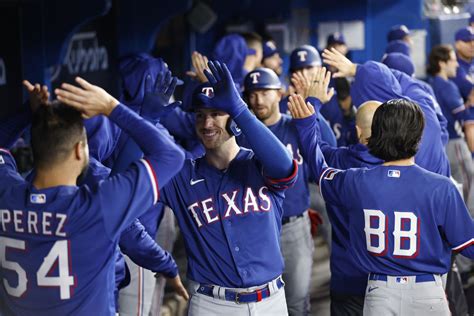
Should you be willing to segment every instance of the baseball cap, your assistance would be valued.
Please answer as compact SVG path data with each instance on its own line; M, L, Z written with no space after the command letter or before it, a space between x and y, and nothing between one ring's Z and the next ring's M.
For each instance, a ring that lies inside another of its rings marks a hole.
M388 67L402 72L412 77L415 71L415 67L411 59L406 55L402 53L396 52L393 53L385 54L382 59L382 63L386 65Z
M466 27L459 29L455 34L455 41L460 41L469 42L474 40L474 32L472 28L470 27Z
M203 94L210 98L213 98L214 94L214 90L212 86L211 86L209 82L205 82L205 83L200 84L193 90L192 99L192 103L191 110L194 111L199 108L209 108L207 104L203 102L199 95Z
M322 64L319 52L316 49L316 48L310 45L303 45L293 50L290 56L290 70L293 71L307 67L314 66L321 66Z
M273 56L276 52L277 54L277 49L275 43L272 41L265 41L263 44L263 59Z
M245 78L244 83L245 92L261 89L273 90L277 90L281 88L281 82L275 72L271 69L262 67L259 67L254 70L248 73Z
M399 40L395 40L388 43L385 52L386 54L395 53L401 53L407 56L410 56L410 47L405 41Z
M346 44L345 39L342 33L337 32L330 34L327 38L327 46L329 46L335 44Z
M404 25L394 25L390 30L387 35L387 39L389 43L390 42L396 40L401 40L405 37L411 34L408 28Z

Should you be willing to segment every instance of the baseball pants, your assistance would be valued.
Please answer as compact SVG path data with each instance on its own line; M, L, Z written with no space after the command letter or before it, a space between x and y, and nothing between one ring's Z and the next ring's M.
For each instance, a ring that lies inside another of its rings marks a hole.
M270 290L270 296L259 302L245 303L238 303L208 296L197 292L200 284L189 279L189 289L190 298L188 310L188 316L271 316L288 315L284 287L277 289L275 280L264 285L248 288L226 288L218 287L221 291L230 290L238 292L251 292L268 286Z
M306 210L301 217L296 217L291 221L282 226L281 239L281 248L285 264L285 268L282 276L285 283L285 292L289 315L293 316L308 315L310 311L310 286L312 270L314 245L310 229L310 219Z
M442 281L440 275L434 275L435 281L421 282L416 282L416 277L412 276L406 277L399 277L387 276L387 281L373 280L369 279L364 304L364 310L363 314L369 316L392 315L415 315L446 316L451 315L445 293L442 285Z

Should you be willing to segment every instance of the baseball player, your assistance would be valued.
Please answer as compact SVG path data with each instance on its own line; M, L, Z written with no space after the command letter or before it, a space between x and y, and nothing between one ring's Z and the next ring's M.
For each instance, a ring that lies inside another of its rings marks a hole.
M339 52L344 55L347 55L348 51L348 49L345 38L343 34L339 32L336 32L329 35L328 34L326 45L326 49L330 49L334 47Z
M262 66L273 70L278 76L282 75L283 71L282 64L283 66L283 61L277 49L275 41L271 40L268 40L263 43L263 49Z
M473 143L472 137L473 137L472 131L474 126L470 111L466 108L458 88L449 78L454 77L456 73L457 63L454 51L450 46L442 45L433 47L429 57L429 65L427 71L432 76L429 81L433 89L440 106L448 122L449 140L446 149L449 159L453 178L458 182L463 184L464 196L466 202L470 210L474 210L474 188L473 186L474 172L469 144ZM462 126L465 131L464 135L466 139L464 139L462 132Z
M388 43L385 50L385 54L395 53L399 53L404 55L408 57L411 57L411 48L409 44L406 41L402 40L395 40Z
M370 272L364 305L364 315L450 315L449 309L440 276L449 270L451 259L451 251L457 251L470 258L474 258L474 222L454 185L448 178L426 171L415 164L415 155L423 132L424 116L420 108L412 101L401 99L390 100L379 106L373 117L372 132L367 144L370 153L386 162L371 169L364 168L344 170L328 168L316 140L314 109L299 96L295 95L290 98L290 108L297 119L296 124L304 150L304 155L314 173L319 177L322 194L327 201L343 208L348 216L351 253L358 264Z
M393 25L387 34L387 42L389 43L393 41L400 40L406 42L409 46L413 46L413 42L410 35L411 35L410 30L404 25Z
M381 102L396 98L405 98L410 97L403 94L402 87L390 69L381 63L370 61L360 65L353 63L344 56L333 49L332 51L324 50L323 55L325 63L332 65L339 70L332 77L354 77L354 81L351 87L351 94L353 103L357 107L366 101L375 100ZM441 127L432 106L427 103L432 102L424 96L419 98L414 95L415 101L420 103L426 116L423 137L418 151L416 157L417 164L422 167L430 171L446 176L450 176L450 169L449 164L444 147L441 140Z
M267 68L258 68L252 72L248 73L244 81L244 94L250 108L259 120L269 128L287 149L292 157L299 165L298 178L293 187L286 191L283 206L283 213L281 237L281 247L285 263L285 269L283 275L288 311L289 315L306 315L310 313L309 295L313 258L313 243L310 228L310 220L308 216L309 200L308 180L310 176L300 153L300 147L296 130L293 125L291 117L286 114L281 114L279 110L279 102L281 98L280 90L281 86L280 80L272 70ZM239 137L238 142L240 146L247 147L246 137Z
M459 65L456 71L456 76L452 79L458 87L465 102L466 102L470 105L474 104L474 31L472 27L466 27L459 30L455 33L455 47L457 60Z
M35 178L31 184L22 179L16 172L14 160L7 151L2 151L0 167L3 181L0 186L1 208L0 276L3 280L0 290L6 314L62 315L75 313L88 314L115 315L115 309L113 297L114 279L114 256L120 232L138 216L158 200L159 182L162 186L179 170L184 159L184 153L154 127L127 109L102 89L77 77L77 82L83 89L66 84L55 91L60 101L70 105L55 104L39 108L34 115L32 127L32 144L35 161ZM93 187L77 187L76 182L88 164L88 149L81 114L85 116L106 115L136 140L146 154L146 160L140 161L124 173L103 181Z
M195 160L187 160L181 171L161 192L161 201L173 209L184 238L188 259L188 277L191 297L189 307L189 315L246 315L250 312L261 315L288 315L282 279L283 263L279 241L283 211L284 191L296 181L299 165L290 158L285 147L248 109L235 87L230 73L226 66L217 62L209 62L210 73L205 71L211 85L196 91L194 105L196 113L196 133L206 149L205 155ZM253 151L238 147L234 135L240 131L246 136Z

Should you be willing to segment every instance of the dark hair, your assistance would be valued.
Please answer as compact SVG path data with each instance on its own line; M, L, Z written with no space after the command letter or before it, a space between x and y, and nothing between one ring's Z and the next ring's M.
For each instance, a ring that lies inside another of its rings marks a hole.
M380 105L374 114L371 130L371 136L368 141L368 147L371 154L387 162L392 161L409 158L413 156L417 153L424 127L424 119L423 112L417 104L411 101L404 99L392 99Z
M450 59L450 55L453 50L452 46L448 45L438 45L434 47L433 47L430 53L428 60L427 73L433 76L437 75L441 70L439 64L440 61L446 62Z
M257 45L262 45L263 41L262 37L258 34L254 32L245 32L240 34L244 39L248 47L251 47Z
M34 112L31 129L31 142L35 168L46 168L66 158L71 152L76 144L80 141L86 139L85 131L82 117L80 112L73 108L56 101L54 101L47 105L42 105Z

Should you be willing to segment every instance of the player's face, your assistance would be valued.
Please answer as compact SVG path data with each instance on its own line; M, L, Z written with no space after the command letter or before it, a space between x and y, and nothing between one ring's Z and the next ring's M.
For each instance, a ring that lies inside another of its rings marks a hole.
M279 53L276 53L271 56L264 59L262 63L263 66L271 69L279 76L281 75L283 70L282 67L283 61L280 56Z
M446 72L447 76L451 78L456 76L456 72L458 65L457 59L454 51L451 51L450 54L450 58L446 63Z
M334 48L342 54L345 55L348 53L348 49L347 45L343 44L336 44L335 43Z
M456 41L455 45L457 53L458 53L461 58L469 60L474 58L474 41L466 41L468 42L460 41Z
M228 140L232 137L227 131L226 127L230 116L225 112L214 109L200 109L196 111L196 129L197 135L206 149L217 149Z
M315 75L317 71L320 67L314 66L310 66L303 68L296 71L302 74L307 78L312 78L314 74Z
M255 90L249 93L248 99L251 110L253 111L259 120L263 121L269 118L276 113L279 109L280 94L278 90L260 89L262 90Z

